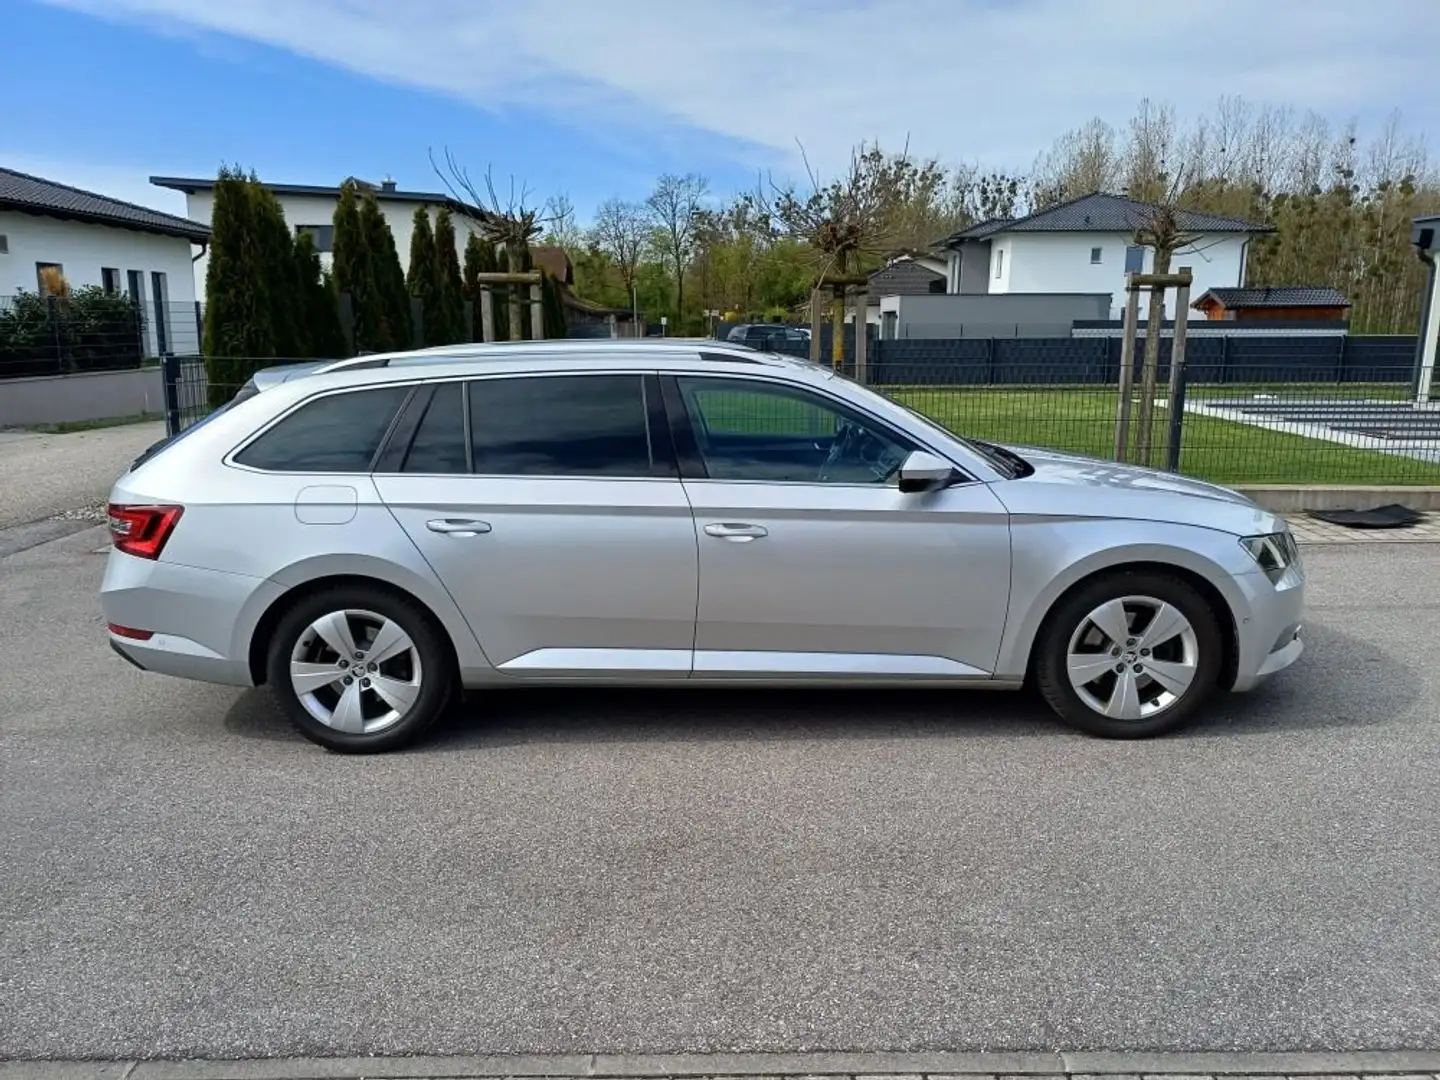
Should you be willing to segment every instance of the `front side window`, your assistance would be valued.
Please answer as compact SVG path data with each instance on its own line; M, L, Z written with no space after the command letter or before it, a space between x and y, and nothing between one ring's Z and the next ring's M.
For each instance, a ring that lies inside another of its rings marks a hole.
M676 379L708 477L717 480L891 485L907 454L916 448L878 423L802 389L757 381L683 376Z
M640 374L606 374L483 379L469 384L471 441L475 474L498 476L649 477L675 474L652 451L644 379Z
M386 387L334 394L311 400L283 418L234 456L237 463L266 471L366 473L397 411L409 391L409 387Z

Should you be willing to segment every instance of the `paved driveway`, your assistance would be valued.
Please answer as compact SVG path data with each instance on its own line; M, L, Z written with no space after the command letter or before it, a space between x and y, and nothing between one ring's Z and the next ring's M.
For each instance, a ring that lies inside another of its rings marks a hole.
M1308 551L1314 585L1309 657L1268 689L1223 703L1207 723L1182 736L1139 744L1097 742L1062 730L1023 697L921 693L535 693L501 696L477 705L411 754L369 759L331 756L289 734L264 696L143 676L108 654L95 605L102 535L94 530L0 562L0 1057L745 1049L1284 1049L1432 1047L1440 1043L1440 673L1440 546L1357 545Z

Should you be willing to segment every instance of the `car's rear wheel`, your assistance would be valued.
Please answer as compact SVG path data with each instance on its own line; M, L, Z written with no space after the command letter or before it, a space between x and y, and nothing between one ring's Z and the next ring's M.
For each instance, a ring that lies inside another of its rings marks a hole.
M454 682L452 662L440 632L428 615L414 603L383 589L360 585L335 587L302 598L279 619L267 656L268 681L293 725L307 738L335 751L357 753L394 750L414 740L442 714L450 699Z
M1113 738L1139 738L1163 734L1188 722L1215 691L1222 666L1224 641L1216 614L1203 596L1185 581L1158 572L1117 572L1092 581L1063 600L1047 621L1038 644L1036 682L1044 697L1064 721L1091 734Z

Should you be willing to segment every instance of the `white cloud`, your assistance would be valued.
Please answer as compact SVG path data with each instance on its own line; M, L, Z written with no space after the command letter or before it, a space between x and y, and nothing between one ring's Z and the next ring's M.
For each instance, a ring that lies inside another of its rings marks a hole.
M792 159L797 138L824 168L834 168L858 139L874 139L944 158L1023 168L1061 132L1097 115L1122 123L1143 95L1170 102L1194 116L1225 93L1316 110L1337 120L1401 108L1421 123L1440 123L1432 98L1436 45L1433 0L1369 0L1364 5L1320 0L1210 0L1206 3L1157 5L1151 0L847 0L611 0L605 3L553 0L506 3L475 0L48 0L108 18L137 19L173 32L212 31L266 43L386 81L435 90L490 108L532 107L579 124L621 128L631 139L681 126L736 140L736 156L752 163Z

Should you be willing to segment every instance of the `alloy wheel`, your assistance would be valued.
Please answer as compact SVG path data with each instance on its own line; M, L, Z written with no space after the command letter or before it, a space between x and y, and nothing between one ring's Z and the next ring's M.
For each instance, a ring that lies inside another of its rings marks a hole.
M291 653L289 668L290 682L303 708L320 723L346 734L375 734L400 723L420 695L423 673L419 652L413 640L396 621L365 609L336 610L313 621L300 635Z
M1066 654L1066 669L1072 687L1084 703L1098 714L1117 720L1136 721L1149 718L1174 706L1186 695L1195 680L1200 659L1196 631L1184 614L1174 605L1149 596L1127 596L1102 603L1081 620L1070 639Z

